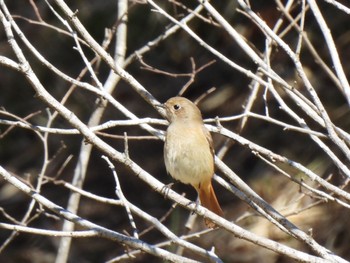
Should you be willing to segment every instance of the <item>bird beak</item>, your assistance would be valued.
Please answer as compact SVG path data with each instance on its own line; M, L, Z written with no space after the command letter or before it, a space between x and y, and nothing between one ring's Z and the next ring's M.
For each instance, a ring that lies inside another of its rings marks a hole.
M165 104L154 104L155 107L160 109L159 110L160 115L161 115L165 118L167 119L166 112L166 108Z

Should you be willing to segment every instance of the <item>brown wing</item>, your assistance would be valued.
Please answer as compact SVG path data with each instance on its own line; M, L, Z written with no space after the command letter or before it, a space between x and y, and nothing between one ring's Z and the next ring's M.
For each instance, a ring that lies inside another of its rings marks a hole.
M214 154L215 154L214 150L212 137L208 129L203 125L202 127L203 131L204 134L208 142L210 149L210 150L212 154L214 159Z

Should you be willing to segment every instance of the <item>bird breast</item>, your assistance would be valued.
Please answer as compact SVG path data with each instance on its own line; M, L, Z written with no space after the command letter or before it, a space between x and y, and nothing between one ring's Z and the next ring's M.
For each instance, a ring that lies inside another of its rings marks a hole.
M196 186L205 179L210 180L214 173L214 163L212 154L209 143L200 125L198 129L191 127L182 127L180 130L177 126L175 130L172 124L168 128L164 152L165 165L167 170L173 178L186 184L190 184Z

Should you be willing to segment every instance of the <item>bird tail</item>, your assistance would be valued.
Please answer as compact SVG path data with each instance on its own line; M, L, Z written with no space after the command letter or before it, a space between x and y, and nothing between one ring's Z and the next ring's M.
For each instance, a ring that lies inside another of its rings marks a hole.
M198 190L199 198L202 205L211 211L220 216L223 216L223 212L219 204L213 188L211 183L209 180L209 184L204 185L200 185L199 189ZM209 219L205 219L205 223L208 228L215 228L216 224L210 220Z

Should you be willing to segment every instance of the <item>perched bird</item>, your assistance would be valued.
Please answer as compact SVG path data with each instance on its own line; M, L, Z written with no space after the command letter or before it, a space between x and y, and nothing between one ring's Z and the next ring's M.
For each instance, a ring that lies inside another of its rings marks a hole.
M214 152L212 142L212 138L208 130L205 128L200 110L196 105L189 100L183 97L172 97L162 105L165 109L167 118L170 124L167 130L164 148L164 155L165 165L168 172L175 179L183 183L192 185L198 193L201 204L205 207L218 215L222 216L223 212L219 204L212 185L212 178L214 174ZM217 226L209 219L205 219L206 227L213 228Z

